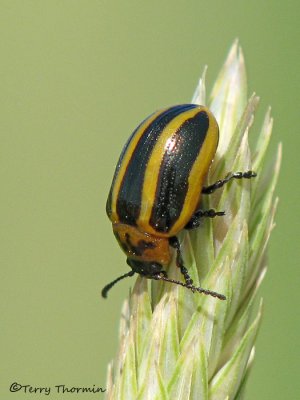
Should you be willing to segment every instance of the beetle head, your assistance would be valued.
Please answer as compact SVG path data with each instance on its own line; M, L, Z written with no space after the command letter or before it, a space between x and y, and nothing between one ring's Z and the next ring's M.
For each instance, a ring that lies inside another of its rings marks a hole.
M144 262L135 260L128 258L127 260L127 264L131 267L134 272L147 277L151 277L160 273L162 268L162 265L158 263L154 262Z

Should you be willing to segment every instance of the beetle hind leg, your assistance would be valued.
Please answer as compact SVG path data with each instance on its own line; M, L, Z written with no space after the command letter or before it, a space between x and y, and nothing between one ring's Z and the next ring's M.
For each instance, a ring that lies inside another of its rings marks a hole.
M214 192L216 190L222 187L227 183L233 179L250 179L257 176L257 174L253 171L250 170L245 172L240 172L228 173L224 179L216 181L215 183L209 186L205 187L202 188L202 194L210 194Z

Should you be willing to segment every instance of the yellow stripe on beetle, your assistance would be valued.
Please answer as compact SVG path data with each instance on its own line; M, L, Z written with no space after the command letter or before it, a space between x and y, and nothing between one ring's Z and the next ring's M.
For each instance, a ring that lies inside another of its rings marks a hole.
M137 225L140 229L153 234L157 234L157 231L149 223L153 206L155 202L158 180L158 175L159 169L162 164L165 153L168 152L173 153L177 151L176 142L174 135L183 124L186 121L194 117L199 112L199 108L197 107L180 114L168 123L161 133L153 150L145 171L145 175L142 193L141 211L137 221ZM172 236L168 233L162 233L161 231L160 235L165 236ZM173 137L173 143L171 142Z
M116 223L120 221L119 220L116 210L116 205L121 183L123 178L126 171L127 166L130 160L138 142L145 131L163 110L161 110L154 113L141 123L139 127L136 130L130 141L121 161L121 165L117 175L115 181L114 185L112 189L112 200L111 204L112 214L112 218Z
M169 233L171 235L175 235L184 228L188 221L196 210L196 208L199 204L201 196L201 191L205 177L206 177L209 167L216 152L219 138L219 131L217 123L214 117L209 117L209 129L205 139L198 156L195 161L189 176L189 189L186 195L184 204L181 215ZM209 109L206 109L207 114L210 115Z

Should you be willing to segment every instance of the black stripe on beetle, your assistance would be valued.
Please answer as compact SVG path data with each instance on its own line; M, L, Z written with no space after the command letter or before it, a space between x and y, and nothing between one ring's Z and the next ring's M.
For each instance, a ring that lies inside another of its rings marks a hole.
M206 111L201 111L192 118L186 120L173 135L171 139L171 144L172 150L166 149L160 167L155 199L152 210L150 222L151 226L158 232L168 232L173 225L177 220L182 210L188 188L188 181L191 169L200 151L207 134L209 126L209 119Z
M134 226L139 215L145 171L146 170L148 161L159 137L166 125L177 116L186 110L194 108L196 107L193 105L186 105L182 106L174 106L161 113L144 131L139 141L135 147L125 172L118 195L116 207L120 222L126 223Z

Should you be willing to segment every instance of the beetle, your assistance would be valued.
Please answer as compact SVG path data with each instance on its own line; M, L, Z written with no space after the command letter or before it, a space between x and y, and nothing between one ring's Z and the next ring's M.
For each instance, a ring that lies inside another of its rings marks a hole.
M251 178L257 175L252 171L230 173L210 186L204 187L203 183L216 152L219 138L219 128L215 117L207 107L194 104L181 104L158 110L143 120L130 136L121 153L114 175L106 206L106 212L112 224L113 232L120 246L127 256L127 264L131 267L130 271L114 280L103 288L102 296L107 298L107 292L119 281L136 273L149 279L160 280L183 286L193 292L198 292L225 300L225 296L211 290L195 287L182 258L180 245L177 234L184 229L193 229L198 227L202 218L207 217L211 218L224 215L224 211L204 210L200 208L201 195L210 194L233 179ZM169 278L164 268L171 262L172 250L176 252L176 264L183 276L184 282Z

